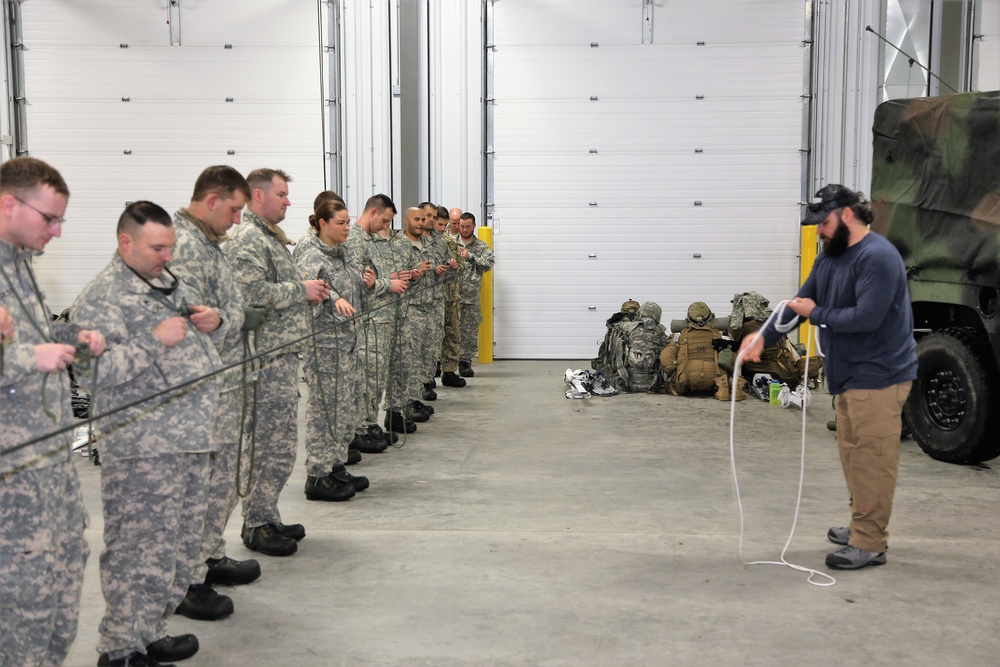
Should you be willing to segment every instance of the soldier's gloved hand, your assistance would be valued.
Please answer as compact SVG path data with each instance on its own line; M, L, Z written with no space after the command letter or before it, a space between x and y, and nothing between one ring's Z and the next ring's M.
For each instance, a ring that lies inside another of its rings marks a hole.
M244 308L244 322L242 328L243 331L254 331L260 327L270 316L273 309L270 305L251 305Z

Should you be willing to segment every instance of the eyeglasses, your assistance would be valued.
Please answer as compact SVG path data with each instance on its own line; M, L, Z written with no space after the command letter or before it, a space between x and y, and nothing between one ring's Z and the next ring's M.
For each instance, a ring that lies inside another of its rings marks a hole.
M45 213L34 206L15 195L11 195L19 202L30 208L43 217L49 227L59 224L65 224L66 220L65 218Z

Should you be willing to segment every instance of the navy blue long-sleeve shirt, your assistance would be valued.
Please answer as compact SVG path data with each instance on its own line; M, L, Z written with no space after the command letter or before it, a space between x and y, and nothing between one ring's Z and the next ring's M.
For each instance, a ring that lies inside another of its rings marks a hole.
M915 379L917 367L916 344L913 335L913 319L904 264L898 252L890 242L875 232L870 232L839 256L820 255L797 296L811 299L817 304L808 319L820 328L820 346L825 356L824 368L830 393L836 395L850 389L880 389ZM782 335L769 325L764 333L766 347ZM793 318L794 313L788 308L783 319L786 323Z

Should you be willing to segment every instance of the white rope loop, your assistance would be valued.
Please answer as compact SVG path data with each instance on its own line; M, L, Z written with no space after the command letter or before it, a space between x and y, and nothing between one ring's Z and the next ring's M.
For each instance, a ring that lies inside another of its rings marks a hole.
M828 587L836 584L836 579L827 573L789 562L786 558L786 553L793 539L800 511L804 480L805 460L806 402L802 407L801 453L797 495L792 525L778 561L748 561L744 558L743 549L745 523L744 510L740 493L735 454L735 402L737 384L746 350L756 344L758 338L762 338L762 333L767 326L773 322L775 330L781 333L787 333L797 326L801 318L798 314L788 322L782 325L782 317L789 300L782 300L762 326L755 332L750 344L738 354L735 362L732 383L733 389L730 394L730 424L729 437L731 469L739 512L740 524L740 532L738 554L740 561L745 565L772 565L785 566L800 572L808 573L807 582L815 586ZM808 369L809 359L807 354L804 370L803 385L808 386ZM812 335L811 328L807 335L807 351L811 342ZM817 339L817 352L820 344Z

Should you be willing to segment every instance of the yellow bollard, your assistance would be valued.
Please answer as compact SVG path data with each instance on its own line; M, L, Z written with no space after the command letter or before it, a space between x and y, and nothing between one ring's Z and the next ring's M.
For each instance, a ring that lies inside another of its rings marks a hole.
M818 239L816 225L801 226L800 278L800 285L804 283L811 271L818 254ZM815 355L816 345L815 340L818 335L818 329L809 323L809 331L799 328L799 341L804 344L808 341L807 356Z
M479 329L478 360L479 364L489 364L493 362L493 276L491 269L482 276L480 298L482 321ZM491 227L480 226L477 231L478 238L486 243L492 251L493 248L493 231Z

